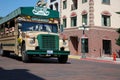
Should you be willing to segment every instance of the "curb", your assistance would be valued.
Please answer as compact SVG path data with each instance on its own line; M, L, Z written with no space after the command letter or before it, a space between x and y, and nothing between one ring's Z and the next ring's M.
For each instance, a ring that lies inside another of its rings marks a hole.
M120 64L120 61L115 61L102 59L92 58L81 58L81 56L71 55L69 55L69 58L74 59L83 60L87 61L98 62L107 63L116 64Z
M69 55L69 58L76 59L81 59L81 56L71 55Z
M88 58L84 59L79 59L82 60L83 60L95 62L107 63L114 64L120 64L120 62L109 60L105 60L97 59Z

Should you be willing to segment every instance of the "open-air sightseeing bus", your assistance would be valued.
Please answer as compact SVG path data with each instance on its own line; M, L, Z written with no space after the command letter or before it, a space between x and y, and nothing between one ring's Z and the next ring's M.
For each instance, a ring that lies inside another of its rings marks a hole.
M29 62L32 58L33 57L37 56L44 57L56 57L60 63L66 63L68 59L69 51L68 45L68 41L69 40L60 38L58 33L59 27L58 22L59 16L59 12L48 9L44 7L20 7L0 20L0 54L3 56L9 56L11 52L16 54L17 56L22 57L22 61L25 62Z

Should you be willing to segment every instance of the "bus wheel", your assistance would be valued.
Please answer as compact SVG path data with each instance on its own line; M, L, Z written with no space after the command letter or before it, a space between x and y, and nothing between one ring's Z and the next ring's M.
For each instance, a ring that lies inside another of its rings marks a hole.
M4 51L1 43L0 45L0 56L8 56L6 57L10 56L10 52L8 51Z
M10 56L10 52L8 51L3 51L4 56L10 57L8 56Z
M58 58L58 62L61 63L66 63L68 59L68 55L59 55Z
M0 43L0 56L5 56L4 51L2 48L2 45Z
M22 61L26 63L29 62L29 57L26 53L26 47L24 43L22 46L21 53L22 51Z

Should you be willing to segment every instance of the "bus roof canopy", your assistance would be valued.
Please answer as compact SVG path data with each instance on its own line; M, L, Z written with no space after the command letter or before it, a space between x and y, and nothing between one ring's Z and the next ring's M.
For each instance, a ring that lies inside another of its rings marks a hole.
M54 18L59 19L59 12L54 10L52 10L42 7L21 7L17 9L12 12L5 17L4 16L1 20L0 18L0 24L2 24L8 21L9 20L10 20L18 16L24 16L37 17L43 19L50 18Z

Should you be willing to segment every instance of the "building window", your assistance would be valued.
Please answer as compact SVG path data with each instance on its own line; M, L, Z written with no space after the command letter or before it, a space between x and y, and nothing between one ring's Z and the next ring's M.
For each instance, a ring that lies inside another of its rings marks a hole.
M81 41L81 52L84 53L88 53L89 52L88 45L88 38L82 38Z
M111 40L104 40L102 41L104 54L111 54Z
M105 4L110 4L110 0L102 0L102 3Z
M82 0L82 3L86 3L88 1L86 0Z
M58 3L55 3L55 10L59 11L58 10Z
M57 0L55 0L50 0L50 2L53 2Z
M110 26L111 25L110 20L110 16L106 15L102 15L102 26Z
M67 7L67 0L63 1L63 9L66 9Z
M76 10L77 8L77 0L72 0L73 2L73 4L71 6L71 10Z
M71 26L73 27L77 25L77 16L73 17L71 17Z
M53 10L53 5L50 5L50 9Z
M85 15L82 15L82 23L86 23L84 24L87 25L87 14L83 14Z
M66 25L67 19L65 19L67 18L63 19L63 27L66 28L67 24Z

